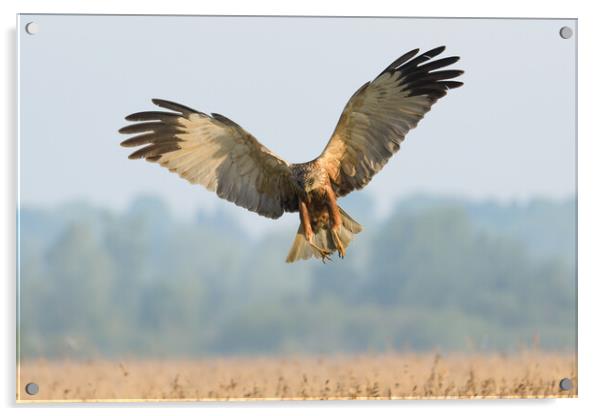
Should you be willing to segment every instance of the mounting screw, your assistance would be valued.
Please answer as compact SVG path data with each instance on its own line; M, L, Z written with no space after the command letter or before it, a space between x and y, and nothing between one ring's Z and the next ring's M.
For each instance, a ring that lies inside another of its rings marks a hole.
M573 33L573 29L567 26L565 26L561 28L559 32L560 36L564 39L568 39L572 37Z
M559 386L561 390L566 391L570 390L573 388L573 384L571 380L568 378L564 378L560 380Z
M33 35L37 34L39 31L39 26L37 23L33 22L26 23L25 30L28 34Z
M25 386L25 390L28 395L36 395L39 391L39 386L35 383L29 383Z

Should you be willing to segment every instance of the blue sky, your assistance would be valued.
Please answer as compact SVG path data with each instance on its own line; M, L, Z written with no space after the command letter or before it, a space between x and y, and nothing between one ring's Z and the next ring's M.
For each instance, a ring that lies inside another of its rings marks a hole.
M151 98L157 97L176 101L205 112L218 112L236 121L276 153L291 162L302 162L318 156L327 141L349 96L404 52L417 47L426 50L444 43L448 48L445 54L462 56L455 66L466 71L461 79L466 84L438 102L414 131L409 133L399 152L364 191L375 198L382 212L399 197L417 192L506 201L524 200L533 197L563 197L575 194L575 37L565 41L557 33L562 26L576 26L573 20L306 18L181 17L21 15L19 28L20 98L20 200L23 205L50 206L78 199L123 209L138 193L156 194L168 201L176 215L188 216L199 208L229 210L248 226L262 228L272 222L235 207L154 164L126 159L130 150L118 146L123 137L117 133L128 113L152 109ZM38 23L39 33L27 36L22 29L30 20Z

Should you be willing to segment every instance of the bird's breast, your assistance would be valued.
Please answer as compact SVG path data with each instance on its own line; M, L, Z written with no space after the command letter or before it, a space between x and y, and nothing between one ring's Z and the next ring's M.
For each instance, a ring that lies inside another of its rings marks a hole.
M316 198L312 199L309 204L308 209L312 227L314 231L329 227L329 213L328 206L324 197L317 196Z

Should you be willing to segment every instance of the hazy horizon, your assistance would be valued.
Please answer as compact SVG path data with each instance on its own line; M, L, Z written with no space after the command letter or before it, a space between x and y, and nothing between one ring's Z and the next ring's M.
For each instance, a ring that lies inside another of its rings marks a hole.
M197 356L262 354L363 352L414 349L422 351L440 347L442 351L514 351L537 342L546 350L571 350L574 346L574 299L576 264L576 200L557 202L542 199L521 207L424 196L400 200L391 214L381 219L371 214L374 207L369 198L350 200L349 210L365 227L349 247L348 257L324 264L316 260L286 264L284 259L296 228L282 221L272 222L268 233L248 235L232 214L199 212L191 221L172 215L163 197L140 196L122 213L91 205L72 205L53 210L21 208L19 216L23 356L70 357L118 356L130 353L146 357L164 353L168 356ZM159 340L157 334L173 334Z
M193 220L200 215L212 216L221 215L225 216L243 228L250 236L258 237L268 233L285 229L293 229L299 221L297 213L286 213L281 217L275 220L259 216L252 212L227 202L213 206L204 206L200 204L195 208L191 207L190 212L183 213L174 206L173 202L162 197L160 193L145 192L133 195L121 206L114 206L98 201L93 201L80 197L58 202L53 204L33 203L21 203L18 209L28 209L52 211L66 207L82 205L92 207L96 209L106 209L118 214L126 213L138 200L148 198L160 198L162 203L166 205L174 219L184 222ZM462 204L466 203L475 204L493 204L503 207L526 207L533 203L542 201L555 203L576 201L576 194L555 197L541 196L536 195L523 199L500 200L495 198L473 198L450 194L441 194L417 192L400 196L394 200L385 208L379 206L370 193L362 192L345 197L340 200L340 205L348 211L350 215L357 217L353 209L356 200L369 203L371 211L377 221L382 220L391 215L397 205L403 204L405 201L419 199L441 200L448 202L455 201ZM364 220L358 217L358 222Z

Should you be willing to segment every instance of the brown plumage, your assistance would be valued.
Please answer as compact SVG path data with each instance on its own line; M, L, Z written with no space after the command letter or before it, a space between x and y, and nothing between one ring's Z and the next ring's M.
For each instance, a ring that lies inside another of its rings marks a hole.
M236 123L217 113L209 115L170 101L154 99L153 104L171 111L148 111L128 115L125 120L136 122L121 129L121 133L137 135L122 142L125 147L141 147L130 155L130 159L143 159L158 163L192 183L202 185L223 198L260 215L275 219L287 212L299 212L301 222L286 262L313 257L325 260L335 251L343 258L351 239L363 229L337 205L337 198L364 187L398 149L410 129L414 128L435 102L446 94L448 89L459 87L463 83L450 80L464 73L459 70L438 70L459 61L459 56L432 60L446 49L442 46L418 55L418 48L404 54L390 65L372 81L365 84L352 96L345 107L332 136L320 156L308 163L290 164L269 150Z

